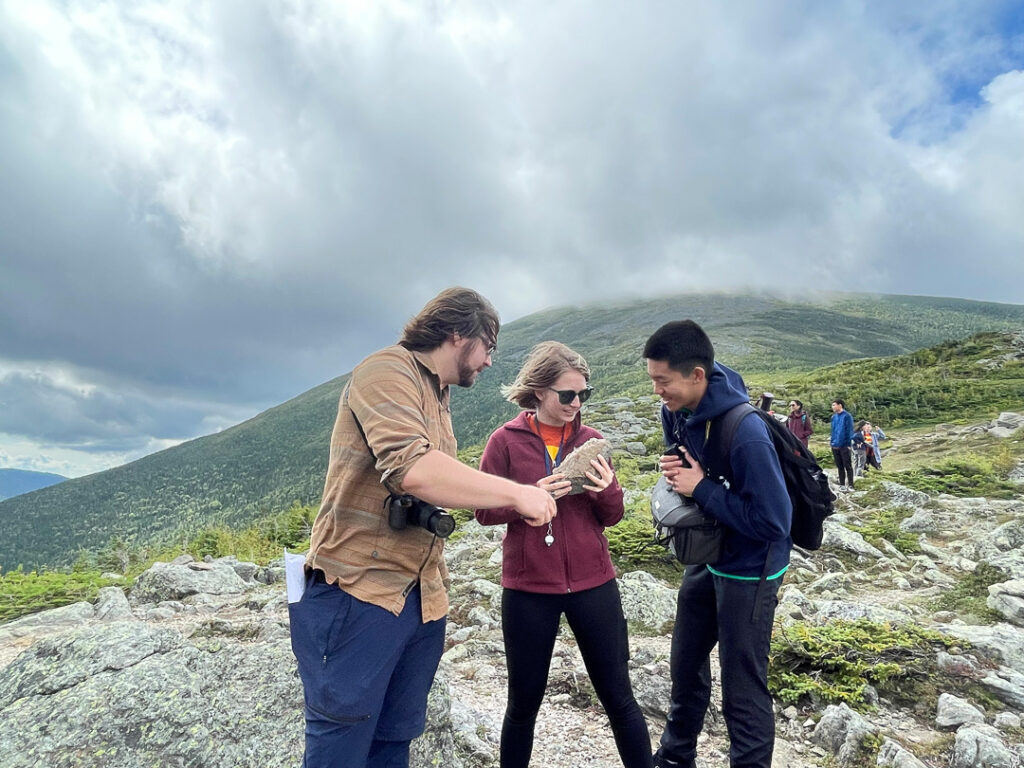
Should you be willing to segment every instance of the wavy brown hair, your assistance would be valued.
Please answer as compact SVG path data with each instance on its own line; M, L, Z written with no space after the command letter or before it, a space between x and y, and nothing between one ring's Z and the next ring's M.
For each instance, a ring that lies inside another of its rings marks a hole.
M418 351L433 351L456 334L465 338L481 338L488 348L496 343L500 325L498 314L489 301L474 290L457 286L443 291L426 304L422 310L405 325L401 339L398 343L409 350Z
M501 393L509 401L525 409L534 409L540 405L534 391L549 388L564 372L572 370L578 372L589 382L590 368L583 356L564 344L556 341L543 341L532 348L512 385L501 386Z

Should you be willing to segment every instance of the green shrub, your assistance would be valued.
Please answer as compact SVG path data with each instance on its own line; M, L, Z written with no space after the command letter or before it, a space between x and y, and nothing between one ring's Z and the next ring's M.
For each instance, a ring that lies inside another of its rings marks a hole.
M919 553L921 549L916 536L900 529L899 523L913 514L913 510L906 507L882 507L874 512L870 521L861 525L848 525L850 529L859 533L870 543L877 546L882 539L886 540L893 544L899 551L905 554Z
M882 694L898 698L910 696L908 689L916 681L925 681L935 673L936 648L953 646L954 640L914 625L895 625L862 620L834 620L823 626L799 622L777 629L771 641L768 688L783 702L793 705L810 698L816 704L846 702L852 708L863 711L872 708L865 697L866 687L871 684Z
M1017 498L1019 487L1005 478L1015 462L1007 450L1003 449L992 456L984 456L974 453L970 453L945 459L932 466L927 466L893 474L890 479L909 488L933 495L943 493L961 497L971 497L982 496L990 498L1007 499Z
M1002 616L987 606L988 589L990 585L1006 581L1010 578L1010 574L995 566L983 562L978 564L974 571L966 574L951 588L941 594L933 603L934 610L954 611L960 614L969 614L990 623L1002 620Z
M95 600L99 589L119 582L115 580L102 578L99 573L78 571L69 572L55 571L36 571L24 572L19 569L0 576L0 623L9 621L21 616L78 602Z

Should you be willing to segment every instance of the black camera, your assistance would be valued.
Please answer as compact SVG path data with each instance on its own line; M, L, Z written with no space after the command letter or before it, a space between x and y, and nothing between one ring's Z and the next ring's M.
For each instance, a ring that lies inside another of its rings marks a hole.
M686 457L685 450L678 445L673 445L664 450L664 455L668 455L675 456L681 459L683 468L689 468L693 466Z
M396 496L392 495L389 500L388 511L388 521L391 528L397 530L402 530L410 526L421 527L441 538L447 538L454 531L456 523L454 518L442 509L408 494Z

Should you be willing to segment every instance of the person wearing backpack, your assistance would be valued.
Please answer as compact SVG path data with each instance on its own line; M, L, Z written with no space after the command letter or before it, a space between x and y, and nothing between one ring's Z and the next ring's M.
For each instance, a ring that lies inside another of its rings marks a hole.
M717 642L721 668L723 713L730 739L731 768L771 768L775 729L772 698L767 686L768 655L778 590L790 560L792 505L769 428L753 408L740 420L722 457L711 441L713 426L738 405L750 403L741 375L714 360L714 347L704 330L691 319L664 324L647 341L643 353L655 392L662 400L661 416L666 444L679 446L684 459L668 454L660 459L662 473L675 491L696 501L704 513L717 519L724 528L722 554L714 564L687 566L679 592L670 659L672 683L669 714L654 761L659 768L695 768L697 741L711 697L710 654Z
M795 399L789 400L789 414L787 418L787 426L806 448L808 445L809 435L813 434L813 427L810 416L803 409L802 401Z

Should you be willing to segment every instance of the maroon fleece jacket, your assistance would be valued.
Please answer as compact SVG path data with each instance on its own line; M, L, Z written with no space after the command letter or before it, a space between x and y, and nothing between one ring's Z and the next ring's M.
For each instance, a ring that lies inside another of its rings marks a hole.
M522 521L514 507L475 510L476 519L483 525L508 524L503 541L502 587L530 592L555 594L580 591L601 585L616 577L603 529L617 523L624 516L623 493L616 479L602 493L586 492L557 499L558 514L552 521L553 545L549 547L544 542L548 526L532 527ZM482 455L480 469L521 483L533 484L547 474L544 457L546 449L540 436L527 425L525 410L492 434ZM563 456L591 438L601 438L600 432L582 425L578 413L565 440Z

